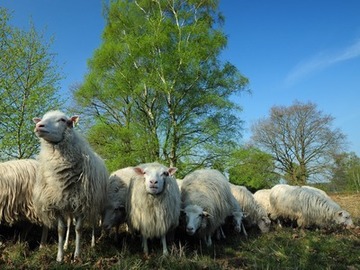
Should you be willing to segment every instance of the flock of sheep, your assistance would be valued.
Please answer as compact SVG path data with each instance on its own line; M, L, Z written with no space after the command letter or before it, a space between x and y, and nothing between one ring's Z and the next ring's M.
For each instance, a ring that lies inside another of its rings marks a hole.
M130 233L139 233L142 238L143 250L144 254L149 254L148 239L157 238L161 240L164 255L168 255L167 236L181 227L190 236L195 236L208 245L212 245L212 237L225 237L222 227L225 223L232 224L234 231L246 233L246 228L256 226L264 233L268 232L272 221L295 221L299 227L325 227L331 225L353 226L350 215L320 190L305 186L276 185L271 189L258 191L254 195L244 187L231 184L223 174L214 169L199 169L187 175L181 180L175 178L176 167L167 167L158 163L149 163L121 169L109 174L102 159L93 151L87 142L74 128L78 120L77 115L70 118L60 111L49 111L41 118L34 118L36 134L40 141L40 151L36 160L29 159L8 161L0 164L0 222L10 226L17 222L24 220L43 226L43 233L40 242L40 247L46 244L48 228L58 228L58 250L56 260L62 262L68 243L70 222L75 223L75 247L74 258L80 256L81 238L84 226L89 226L94 230L100 223L105 232L115 228L117 232L120 225L126 224ZM92 245L96 244L93 236Z

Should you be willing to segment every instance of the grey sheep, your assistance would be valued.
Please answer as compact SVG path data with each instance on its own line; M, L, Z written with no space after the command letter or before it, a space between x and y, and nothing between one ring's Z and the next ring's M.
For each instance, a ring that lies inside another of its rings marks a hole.
M72 217L76 220L75 229L76 236L74 258L80 256L80 241L84 223L87 222L92 225L96 224L104 209L104 205L107 193L108 172L103 161L91 148L87 142L74 128L78 120L78 116L74 116L69 118L63 113L59 111L49 111L44 115L42 119L38 118L33 119L36 125L34 130L40 141L40 152L38 156L39 166L39 170L34 190L34 203L36 211L43 223L49 227L53 227L57 221L58 235L58 246L57 261L63 261L63 251L65 227L65 219Z

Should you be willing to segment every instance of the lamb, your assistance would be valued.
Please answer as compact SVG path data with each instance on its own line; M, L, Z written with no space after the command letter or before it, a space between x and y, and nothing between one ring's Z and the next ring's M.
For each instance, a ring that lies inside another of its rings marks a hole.
M275 217L281 217L288 218L297 222L298 227L302 227L305 228L313 226L324 228L335 224L347 227L352 227L353 223L350 214L344 210L336 203L331 199L316 191L304 187L284 185L276 185L271 190L270 197L270 201L272 209L272 215Z
M38 118L33 119L36 125L34 130L40 141L40 151L38 156L39 166L36 182L34 188L34 204L37 215L46 226L53 227L57 221L58 235L58 250L56 260L60 262L63 260L63 253L65 226L65 219L72 216L75 220L75 247L74 258L80 257L80 243L83 226L86 221L92 225L97 224L99 217L102 213L107 193L107 189L108 173L103 160L93 151L87 142L74 128L75 125L78 121L79 117L75 116L68 118L63 112L57 111L49 111L44 115L42 119Z
M180 191L174 177L177 168L173 167L169 168L159 163L148 163L137 166L133 169L137 176L131 179L129 187L126 207L128 227L130 231L137 231L142 235L143 249L146 256L149 252L147 240L153 238L161 238L163 250L163 256L168 254L166 239L166 234L172 231L178 226L180 214Z
M256 225L261 231L263 233L269 232L270 227L271 223L270 219L269 219L266 211L255 199L253 195L246 187L233 184L230 183L231 192L241 206L243 211L246 215L244 219L246 223L250 227Z
M213 243L211 238L214 232L225 222L225 218L232 215L233 211L233 198L228 181L224 175L217 170L211 169L199 169L185 176L181 188L182 211L186 214L186 231L188 235L193 235L197 234L200 238L204 240L208 247Z
M28 221L33 224L42 225L38 217L35 212L32 195L33 193L33 189L36 179L36 175L39 163L33 159L22 159L20 160L12 160L0 163L0 223L11 226L16 223L22 221ZM44 226L40 244L41 247L46 241L48 228Z

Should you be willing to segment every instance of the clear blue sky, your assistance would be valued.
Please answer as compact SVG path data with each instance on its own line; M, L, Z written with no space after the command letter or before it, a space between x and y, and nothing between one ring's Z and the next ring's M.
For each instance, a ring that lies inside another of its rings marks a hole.
M236 66L250 81L251 95L244 94L240 96L238 102L244 108L241 116L245 123L244 142L250 137L250 125L258 119L269 115L269 109L275 105L289 106L296 100L303 102L310 101L318 105L318 109L335 117L334 127L338 128L348 136L349 146L348 151L353 151L360 155L360 0L220 0L220 10L225 17L224 31L228 38L228 47L222 52L222 57ZM28 28L30 19L34 22L36 29L45 31L47 36L54 36L53 52L57 54L58 64L63 67L63 72L66 77L62 82L62 92L67 93L70 86L82 81L87 69L87 60L92 57L94 50L101 44L101 35L105 23L102 14L102 0L1 0L0 5L14 12L11 23L22 28Z

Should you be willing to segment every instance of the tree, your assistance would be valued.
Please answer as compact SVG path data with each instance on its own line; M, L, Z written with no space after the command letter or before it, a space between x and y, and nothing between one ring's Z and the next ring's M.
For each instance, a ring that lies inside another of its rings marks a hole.
M335 166L333 170L333 176L330 184L332 190L339 191L355 191L360 192L360 158L353 152L348 153L340 153L335 156Z
M54 55L49 52L49 48L50 44L45 42L43 36L35 31L32 24L28 32L16 28L9 25L9 21L10 17L6 9L0 8L0 52L1 54L0 61L0 150L1 148L0 160L27 158L34 156L38 146L38 142L33 133L33 123L31 119L42 114L52 108L57 108L61 103L56 94L58 83L60 76L56 70L56 66L53 63L54 59Z
M107 152L106 158L108 163L117 160L117 167L155 160L163 161L172 166L182 167L184 163L196 167L208 165L223 156L223 149L233 148L240 136L241 123L236 114L242 109L230 100L231 96L246 90L247 81L231 63L219 61L219 56L227 41L226 37L219 27L222 23L222 17L216 12L218 1L169 1L165 0L149 1L115 1L110 1L107 11L107 24L103 34L103 43L95 52L88 64L89 70L82 85L74 91L75 98L82 107L94 119L89 138L100 152L116 143L118 151ZM105 137L106 144L99 141L95 142L100 136Z
M280 182L280 177L275 171L275 167L274 162L270 154L265 153L254 147L246 147L234 151L231 157L230 161L233 165L229 168L229 178L231 183L245 186L249 189L253 191L266 188L270 188L276 184Z
M302 103L295 101L290 107L279 106L275 106L270 109L270 117L257 121L252 127L252 139L257 146L272 155L277 168L285 180L292 184L304 184L309 180L314 181L329 180L329 173L334 163L334 154L340 152L345 145L345 135L338 129L332 129L332 123L334 118L319 111L314 103Z

